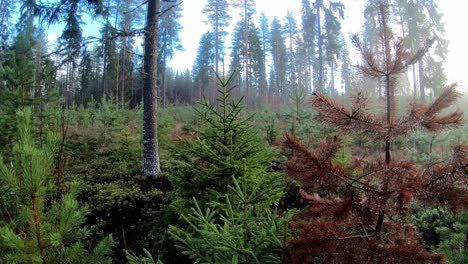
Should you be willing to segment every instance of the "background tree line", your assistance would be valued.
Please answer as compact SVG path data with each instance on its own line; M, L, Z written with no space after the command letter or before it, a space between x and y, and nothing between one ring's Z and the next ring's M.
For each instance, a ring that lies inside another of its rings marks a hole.
M372 81L364 81L354 68L346 38L341 28L346 10L345 4L338 1L302 1L301 17L298 21L291 11L284 18L270 17L265 14L255 15L255 1L230 2L223 0L209 0L202 11L209 30L200 37L196 60L191 68L179 73L167 66L176 51L183 49L179 34L183 26L180 22L183 4L171 7L174 3L162 1L160 9L166 11L161 14L159 22L158 61L158 79L159 99L163 107L169 104L187 103L191 104L204 97L215 100L214 72L231 71L237 70L240 74L234 85L238 85L237 96L245 96L249 107L263 103L285 103L296 89L310 96L313 91L322 91L332 95L347 93L355 87L361 87L371 94L382 96L381 83L375 89ZM1 10L2 42L0 49L0 66L4 88L13 86L34 98L40 94L39 90L56 89L65 99L66 103L87 106L105 99L113 101L124 107L135 107L142 103L142 51L141 42L144 25L145 6L138 0L103 0L100 10L92 18L100 28L100 36L84 38L81 25L85 21L82 14L77 14L74 10L81 7L76 2L75 7L61 7L61 15L66 21L64 29L55 48L48 44L43 22L33 18L36 11L26 0L23 4L14 5L11 1L3 1ZM444 28L436 2L423 0L401 1L388 1L391 7L390 16L397 32L407 39L403 43L410 51L423 44L426 39L434 37L436 44L424 58L408 70L404 88L398 92L413 95L421 100L438 95L438 89L446 80L443 64L447 54L447 42L444 38ZM364 40L372 46L372 51L382 54L382 36L377 32L378 22L377 1L368 0L365 7ZM22 77L32 75L36 76L47 75L49 81L21 81ZM233 23L234 32L228 32L228 25ZM19 15L23 18L19 23L13 18ZM59 17L50 17L52 23L58 21ZM27 61L32 65L21 65Z

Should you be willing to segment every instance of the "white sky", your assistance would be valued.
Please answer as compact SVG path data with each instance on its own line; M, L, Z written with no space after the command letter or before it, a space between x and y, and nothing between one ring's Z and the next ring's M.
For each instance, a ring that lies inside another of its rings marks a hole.
M444 15L446 31L446 38L450 41L449 48L449 52L446 64L446 71L449 82L458 82L463 90L468 93L468 71L466 70L468 61L468 37L466 27L467 23L466 14L466 10L468 10L468 1L464 0L437 0L440 10ZM182 71L191 68L195 60L200 37L208 28L203 22L206 18L201 12L207 0L185 0L182 6L184 10L181 22L183 29L180 35L185 50L180 52L176 53L169 65L176 70ZM262 12L266 13L270 20L275 16L282 20L290 9L296 16L296 20L300 23L301 0L257 0L257 13L253 20L258 23L258 15ZM344 34L347 36L351 33L361 33L364 18L362 13L366 0L342 0L346 7L345 14L345 19L342 24ZM234 16L241 11L234 11L232 16L235 17L230 23L231 28L236 24L238 17ZM225 44L230 45L230 40L227 40Z

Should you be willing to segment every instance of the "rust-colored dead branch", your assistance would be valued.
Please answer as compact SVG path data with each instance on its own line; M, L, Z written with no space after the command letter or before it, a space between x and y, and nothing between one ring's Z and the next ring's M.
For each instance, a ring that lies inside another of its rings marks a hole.
M384 57L375 54L356 36L351 37L364 62L359 68L365 76L384 79L386 103L385 115L380 117L368 112L368 99L361 94L352 97L351 109L321 93L316 92L309 102L317 111L316 120L338 127L345 133L361 132L368 137L385 143L385 158L356 159L349 165L334 164L333 159L340 145L340 140L336 138L323 139L312 151L293 136L285 135L281 145L291 151L291 157L286 163L288 176L299 181L301 186L301 196L308 206L292 223L291 227L297 231L298 237L290 242L290 253L288 261L292 263L310 263L317 259L324 263L447 263L442 256L429 253L421 244L414 226L393 221L397 217L410 214L410 204L416 198L428 204L447 204L455 211L466 210L468 197L468 145L461 145L456 148L452 159L446 163L416 166L413 162L391 158L391 141L397 137L406 136L419 128L435 132L455 127L463 123L463 114L459 111L441 113L452 105L460 96L454 84L446 88L434 102L428 105L412 103L407 114L397 119L395 94L398 75L423 57L435 39L428 40L425 45L414 53L410 53L403 44L403 39L394 39L389 26L388 12L390 7L382 1L379 5L379 22Z

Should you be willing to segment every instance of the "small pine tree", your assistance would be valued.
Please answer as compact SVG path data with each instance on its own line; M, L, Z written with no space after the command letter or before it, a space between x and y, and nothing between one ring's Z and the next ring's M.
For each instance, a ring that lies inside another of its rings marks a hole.
M432 255L422 246L414 226L400 221L410 212L409 205L415 198L430 203L446 203L456 210L466 210L468 197L466 165L468 146L458 146L452 159L448 163L418 167L411 161L391 159L391 142L399 136L406 136L418 129L425 129L435 132L462 124L463 116L459 111L440 116L441 111L452 105L459 95L454 86L450 86L430 105L411 104L407 114L397 119L395 105L395 94L396 76L421 58L430 46L423 47L415 54L406 53L400 39L391 45L392 37L387 20L388 6L380 3L380 23L384 42L385 60L381 61L356 37L352 38L365 62L360 68L365 75L378 78L384 78L386 86L386 115L382 119L367 111L367 99L360 95L354 96L351 110L327 96L317 92L310 102L318 112L316 120L341 128L343 132L352 133L361 131L363 135L375 140L383 141L385 145L385 158L365 159L356 159L349 165L337 163L333 160L340 145L340 139L336 137L322 140L314 152L302 144L294 136L286 135L283 144L292 151L292 157L287 163L287 172L289 176L298 180L302 183L301 195L310 205L291 226L298 232L298 237L290 242L291 253L290 258L291 263L308 263L316 257L326 263L446 263L445 259L440 255Z
M230 101L230 91L236 88L227 89L235 76L231 75L227 80L219 80L219 103L217 107L206 102L202 103L203 108L197 111L200 117L208 125L201 137L194 141L184 141L183 148L176 153L182 158L181 175L175 182L177 211L185 222L170 228L170 234L177 241L184 254L195 258L197 262L210 263L278 263L289 233L287 225L290 214L282 216L275 212L274 205L278 204L283 192L283 182L281 174L267 172L267 164L269 153L260 145L261 141L249 124L248 119L242 118L242 100Z
M242 98L235 101L231 100L231 93L236 87L228 88L235 75L234 73L226 80L218 79L220 85L218 102L218 106L213 105L206 101L202 102L200 109L195 109L199 117L207 127L199 133L199 138L193 141L182 140L180 145L174 151L177 158L180 162L177 175L172 179L177 192L174 204L183 211L192 207L192 197L196 197L199 204L203 210L208 202L215 202L220 199L224 201L225 195L228 191L232 175L238 180L246 176L253 186L259 181L259 176L266 172L268 162L270 154L262 144L260 138L249 123L251 117L243 118L243 112ZM272 200L280 197L278 193Z
M89 230L80 226L84 223L87 209L79 205L75 198L76 185L72 184L69 191L59 200L52 199L55 190L53 186L52 171L57 139L53 136L49 136L48 143L41 148L36 147L31 136L31 111L27 109L18 113L19 140L14 147L12 163L7 165L0 159L0 183L2 194L0 198L0 262L13 263L111 263L109 256L113 242L111 237L104 238L93 250L87 250L83 242L90 234Z

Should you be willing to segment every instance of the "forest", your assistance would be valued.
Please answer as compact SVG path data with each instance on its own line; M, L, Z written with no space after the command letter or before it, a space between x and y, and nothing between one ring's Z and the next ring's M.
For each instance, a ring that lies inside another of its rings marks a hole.
M207 30L199 36L195 61L184 62L185 71L171 66L171 60L188 45L181 39L186 0L0 0L0 263L127 263L131 264L194 263L457 263L468 263L468 126L468 98L461 87L447 77L446 62L450 46L438 0L364 0L362 31L350 33L343 30L351 0L293 0L301 5L300 13L287 11L283 18L257 11L257 0L205 0L201 18ZM99 35L88 35L89 25L98 29ZM50 36L56 28L60 28L56 42Z

